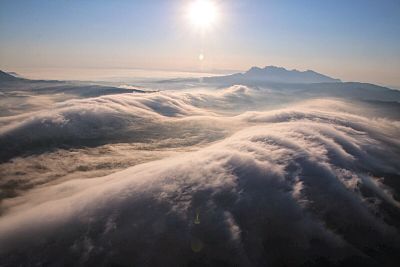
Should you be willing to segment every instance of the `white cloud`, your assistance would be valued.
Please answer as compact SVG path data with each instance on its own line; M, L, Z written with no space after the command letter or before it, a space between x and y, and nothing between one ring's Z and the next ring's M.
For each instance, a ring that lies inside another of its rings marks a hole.
M64 103L49 113L41 113L2 132L3 136L24 136L21 132L32 133L32 129L39 126L41 138L67 134L77 139L89 134L83 130L86 124L97 127L94 136L108 136L110 128L143 130L142 134L149 134L148 125L163 124L165 128L198 121L209 122L199 126L199 132L218 122L216 129L227 129L230 136L193 152L188 152L138 165L104 177L88 179L76 179L57 184L38 187L16 198L4 201L5 212L0 219L0 258L9 265L20 263L40 264L61 262L90 265L108 265L112 264L145 266L164 265L185 265L193 261L201 264L280 265L296 266L314 261L321 257L343 264L354 256L362 263L370 263L369 249L375 250L374 262L383 264L395 258L386 247L398 252L400 248L399 235L394 212L398 212L399 203L394 196L396 192L386 185L384 175L398 176L400 172L399 159L398 122L352 114L354 109L348 102L336 100L315 100L280 110L249 112L236 116L215 112L226 102L230 107L256 101L257 92L244 87L235 87L223 92L209 93L160 93L141 96L110 96ZM160 132L162 139L171 135Z

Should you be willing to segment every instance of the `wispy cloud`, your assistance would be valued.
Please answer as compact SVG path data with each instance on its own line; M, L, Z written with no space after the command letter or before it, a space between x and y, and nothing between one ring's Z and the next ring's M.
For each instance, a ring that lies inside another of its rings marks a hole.
M0 220L0 257L10 265L26 261L21 255L30 254L29 263L71 262L88 265L95 264L173 265L186 264L202 255L203 263L240 265L281 264L292 266L307 264L322 257L337 263L345 263L354 257L361 263L370 263L370 248L375 251L380 263L390 262L397 256L389 252L400 250L399 227L393 223L400 204L394 190L388 184L390 177L399 177L399 123L385 119L363 117L351 111L361 108L339 100L314 100L278 110L250 112L239 115L223 115L215 111L221 103L248 103L253 93L247 88L239 87L212 94L187 94L171 92L146 96L111 96L59 104L52 113L39 113L34 117L18 123L2 133L3 137L16 136L21 140L24 132L41 136L59 136L83 139L91 135L85 131L85 123L97 128L96 137L119 134L109 130L115 127L125 131L130 127L162 122L168 127L198 120L220 122L231 127L230 136L201 149L138 165L102 178L88 179L76 179L57 184L38 187L17 198L6 200L3 205L6 209ZM216 108L210 112L211 104ZM38 126L40 131L32 132Z

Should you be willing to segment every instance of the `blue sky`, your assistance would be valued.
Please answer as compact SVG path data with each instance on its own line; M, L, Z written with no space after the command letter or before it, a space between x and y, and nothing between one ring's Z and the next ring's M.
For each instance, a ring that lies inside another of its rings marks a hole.
M367 81L400 87L400 0L395 0L324 0L287 1L283 0L214 0L220 14L214 26L201 34L191 26L186 17L188 5L194 0L154 0L150 1L116 0L80 0L0 0L0 68L10 70L21 68L137 68L203 71L230 69L243 71L251 66L277 65L289 68L312 69L347 80ZM206 56L202 62L198 60L199 52Z

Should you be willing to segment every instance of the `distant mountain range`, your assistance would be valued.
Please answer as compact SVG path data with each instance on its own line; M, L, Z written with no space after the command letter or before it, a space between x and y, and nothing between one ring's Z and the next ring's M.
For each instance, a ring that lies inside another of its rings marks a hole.
M152 91L144 91L139 89L131 88L127 89L118 87L103 85L89 84L81 82L75 82L51 80L32 80L23 78L14 72L5 72L0 70L0 96L15 96L17 92L27 92L40 95L47 94L51 95L54 94L65 94L67 99L73 96L81 98L90 97L95 97L105 95L132 93L146 93ZM0 114L2 109L0 108Z
M7 72L7 74L11 75L18 78L24 78L22 76L15 72Z
M15 76L0 70L0 81L14 81L21 80L21 78L17 77L16 76L18 74L14 73L12 73L16 75Z
M244 73L238 73L230 75L224 76L207 77L203 79L205 82L228 83L239 83L243 84L254 83L292 83L299 84L322 83L338 83L342 81L316 72L311 70L304 71L292 70L288 70L284 68L280 67L272 66L267 66L263 68L253 67Z
M373 101L394 101L400 104L400 91L372 84L356 82L344 82L310 70L306 71L289 70L278 67L270 66L263 68L253 67L246 72L223 76L206 77L201 79L199 83L199 78L163 80L159 83L171 83L174 87L177 83L203 84L220 87L226 87L239 84L261 88L266 88L283 92L296 93L300 97L304 96L323 97L341 97L349 99L355 99ZM0 93L15 91L31 91L37 93L65 93L82 97L93 97L103 95L137 92L143 93L146 92L138 89L127 89L110 86L61 81L34 80L19 78L18 74L10 75L12 74L0 70Z

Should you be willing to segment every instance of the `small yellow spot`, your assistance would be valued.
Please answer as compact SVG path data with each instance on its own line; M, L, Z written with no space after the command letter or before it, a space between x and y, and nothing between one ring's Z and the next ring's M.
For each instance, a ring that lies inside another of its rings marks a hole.
M205 60L204 59L204 54L200 53L202 54L199 54L198 59L201 61Z
M196 217L194 221L194 224L200 224L199 214L200 213L196 212Z
M196 238L193 238L191 241L191 247L192 251L196 253L200 252L203 248L204 246L202 241Z

